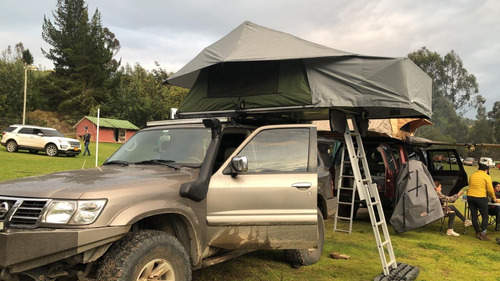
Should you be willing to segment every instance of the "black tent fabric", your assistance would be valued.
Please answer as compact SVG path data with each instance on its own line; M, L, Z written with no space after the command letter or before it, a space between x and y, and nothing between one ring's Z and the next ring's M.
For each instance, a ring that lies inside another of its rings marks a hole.
M441 203L434 189L434 184L433 179L426 166L421 161L415 160L411 160L402 165L401 171L396 180L397 188L397 196L398 200L390 221L396 233L400 233L414 229L430 223L439 219L444 216Z

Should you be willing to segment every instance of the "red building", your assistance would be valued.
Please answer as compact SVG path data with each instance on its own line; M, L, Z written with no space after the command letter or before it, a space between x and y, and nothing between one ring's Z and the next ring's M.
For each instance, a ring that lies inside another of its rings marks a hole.
M127 140L139 130L139 128L133 124L126 120L121 120L105 118L99 118L99 142L123 143ZM75 126L77 135L80 140L82 140L85 133L85 129L87 129L91 135L91 141L96 141L97 133L97 117L84 116Z

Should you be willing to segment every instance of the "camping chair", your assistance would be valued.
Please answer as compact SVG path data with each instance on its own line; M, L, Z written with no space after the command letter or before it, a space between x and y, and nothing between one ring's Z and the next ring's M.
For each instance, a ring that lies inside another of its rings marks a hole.
M449 218L449 212L445 212L444 216L438 220L437 220L433 223L432 224L434 228L438 231L439 231L440 235L443 235L444 232L443 231L444 225L446 221L447 218ZM447 208L448 204L448 202L445 202L444 206L443 204L443 209Z

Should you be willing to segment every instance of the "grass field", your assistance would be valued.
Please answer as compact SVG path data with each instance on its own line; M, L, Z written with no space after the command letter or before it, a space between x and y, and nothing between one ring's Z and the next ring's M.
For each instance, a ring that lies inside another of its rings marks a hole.
M354 224L352 234L333 232L333 219L329 219L326 224L326 243L322 259L315 265L293 269L285 261L283 251L258 251L193 273L193 281L230 280L280 280L371 280L381 273L382 269L371 226L366 212L362 208ZM458 237L450 237L439 233L431 224L419 229L396 235L390 225L391 237L397 261L416 266L421 270L418 280L500 280L500 246L493 241L485 242L477 239L473 229L469 228L467 233ZM27 152L7 153L3 147L0 151L0 162L2 166L1 180L44 174L56 171L95 167L95 157L49 157L42 153L32 155ZM99 165L117 149L120 145L100 143L99 148ZM349 260L329 258L331 251L350 256ZM455 231L462 234L465 230L460 220L456 218ZM493 180L500 181L500 170L492 168L491 173ZM489 226L488 233L491 238L500 237L500 233L495 231L493 226ZM460 211L464 209L463 203L460 199L455 204ZM465 167L469 175L477 169L473 167ZM93 142L90 150L95 151Z

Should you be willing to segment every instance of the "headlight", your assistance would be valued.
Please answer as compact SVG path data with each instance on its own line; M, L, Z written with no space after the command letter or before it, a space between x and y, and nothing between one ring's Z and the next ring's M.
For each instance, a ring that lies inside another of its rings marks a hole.
M48 208L42 221L46 223L67 224L89 224L95 221L99 215L103 208L106 202L105 200L82 200L78 201L52 201Z

